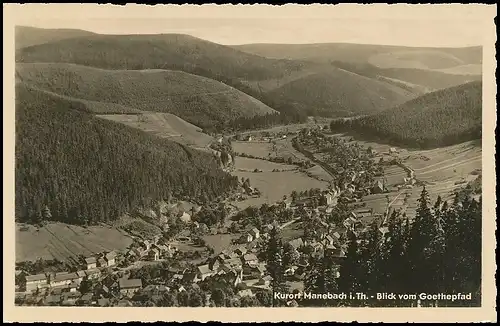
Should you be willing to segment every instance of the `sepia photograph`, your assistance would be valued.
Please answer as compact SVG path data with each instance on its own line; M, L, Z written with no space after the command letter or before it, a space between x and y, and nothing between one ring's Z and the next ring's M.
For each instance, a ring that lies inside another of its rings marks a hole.
M4 289L4 304L18 311L59 307L70 318L90 318L87 308L113 322L121 313L110 313L109 307L129 308L135 321L154 311L157 319L174 318L170 308L192 308L182 320L201 320L198 314L207 313L218 322L247 310L244 318L285 318L333 310L319 321L361 321L365 312L374 323L403 308L399 321L410 322L420 314L430 319L443 308L454 308L439 317L450 321L495 321L495 162L494 155L496 110L494 6L482 5L174 5L10 4L9 52L4 48L4 90L13 93L7 106L4 92L4 179L4 251ZM458 319L459 312L477 311L470 319ZM351 317L335 318L347 310ZM64 318L48 311L49 318Z

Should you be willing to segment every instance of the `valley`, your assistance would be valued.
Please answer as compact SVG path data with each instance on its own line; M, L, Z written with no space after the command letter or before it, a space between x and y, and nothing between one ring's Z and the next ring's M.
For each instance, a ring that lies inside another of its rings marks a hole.
M429 263L418 254L421 244L435 246L427 237L449 241L458 276L450 278L450 284L460 277L471 279L460 286L461 291L476 292L476 270L460 262L478 259L474 247L468 249L467 242L478 244L481 217L482 147L482 115L481 48L418 48L354 44L290 45L256 44L228 46L181 34L109 35L73 30L20 29L16 55L16 191L15 216L17 291L21 305L166 306L317 306L315 301L277 303L267 298L277 289L319 291L361 291L355 277L377 291L414 291L411 287L392 285L391 275L403 284L421 276L415 271ZM396 271L414 253L413 270ZM444 259L434 246L433 266ZM124 283L139 284L129 292ZM440 229L442 219L446 219L446 232Z

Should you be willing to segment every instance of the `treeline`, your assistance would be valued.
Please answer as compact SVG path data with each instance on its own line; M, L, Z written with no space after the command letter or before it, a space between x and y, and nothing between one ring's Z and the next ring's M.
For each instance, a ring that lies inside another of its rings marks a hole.
M251 117L241 117L211 126L205 128L203 132L210 133L231 133L251 130L264 129L280 125L286 125L296 123L305 123L307 120L307 115L297 111L289 110L288 112L282 113L271 113L263 115L258 115Z
M466 84L427 94L410 101L396 108L385 111L378 114L355 119L341 119L332 121L330 127L332 132L351 132L371 139L375 138L394 145L415 147L425 149L451 145L481 138L482 118L482 82L472 82Z
M151 205L154 201L171 197L187 197L200 202L206 202L227 192L237 185L237 179L220 170L216 161L212 155L187 148L181 145L113 122L100 119L86 113L82 103L67 100L31 89L19 83L16 87L16 137L15 204L17 221L37 223L46 220L59 221L78 224L91 224L113 220L136 207Z
M411 222L407 217L396 212L391 215L385 232L377 222L373 223L369 231L359 235L349 231L346 258L339 263L327 255L322 258L312 260L311 268L305 280L305 290L315 293L367 293L366 300L353 300L311 301L303 301L304 305L341 306L417 306L420 294L471 294L471 299L443 300L420 300L419 305L424 306L481 306L481 221L482 217L481 200L477 201L466 195L457 195L453 204L449 205L438 198L433 206L424 187L421 194L415 219ZM397 296L391 300L376 300L376 293L393 293ZM402 298L398 295L417 294L417 299Z

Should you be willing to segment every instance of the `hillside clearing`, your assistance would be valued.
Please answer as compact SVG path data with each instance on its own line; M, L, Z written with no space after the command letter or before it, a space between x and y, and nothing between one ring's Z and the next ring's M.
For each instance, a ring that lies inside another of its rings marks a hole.
M174 141L197 148L206 148L212 141L214 138L202 132L201 128L189 123L173 114L165 113L145 112L139 115L119 115L115 114L111 115L97 115L97 117L125 124L125 125L142 130L163 138L168 138L173 141Z
M127 233L116 228L101 226L95 226L84 228L77 226L60 223L50 223L38 229L33 226L18 224L16 226L16 262L31 261L41 258L46 260L57 259L61 261L69 260L76 257L81 254L86 256L100 252L115 250L122 250L131 245L133 240Z

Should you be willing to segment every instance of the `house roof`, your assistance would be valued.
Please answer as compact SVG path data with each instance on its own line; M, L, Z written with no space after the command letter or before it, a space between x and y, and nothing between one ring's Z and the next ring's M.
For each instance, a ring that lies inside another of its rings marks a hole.
M100 258L99 257L98 262L100 265L105 265L106 264L106 260L102 258Z
M159 250L157 248L153 248L150 252L151 253L159 254Z
M289 243L290 245L296 249L302 246L303 245L303 241L302 238L298 238L298 239L291 240Z
M245 254L243 257L243 258L245 261L249 261L258 260L257 256L255 254L251 253L249 254Z
M81 270L77 272L77 275L80 277L85 277L86 275L85 271Z
M48 297L47 295L46 302L49 303L58 303L62 301L62 296L60 295L49 295Z
M80 277L76 274L78 273L69 273L65 274L57 275L51 280L54 282L58 282L72 280L77 279Z
M91 269L84 272L88 275L91 275L100 273L100 270L96 268L93 268L95 269Z
M47 278L48 277L44 274L38 274L34 275L30 275L25 277L26 281L26 282L30 282L46 280Z
M142 280L140 279L120 279L119 281L119 285L120 289L137 288L142 287Z
M96 258L94 257L87 257L89 258L85 258L85 262L88 264L92 264L97 262Z
M102 307L110 304L110 300L106 298L101 298L96 301L98 301L98 305Z
M199 272L202 274L207 274L211 273L211 271L209 267L209 265L205 264L206 265L201 265L197 267Z
M118 302L118 306L121 307L133 307L133 304L128 300L121 300Z
M240 247L236 249L235 252L238 251L243 255L247 252L247 249L244 247Z
M116 253L114 251L110 251L112 252L107 253L105 257L108 261L109 260L116 258Z
M250 231L254 233L254 234L258 234L259 232L259 230L258 229L254 227L254 229L253 227Z

